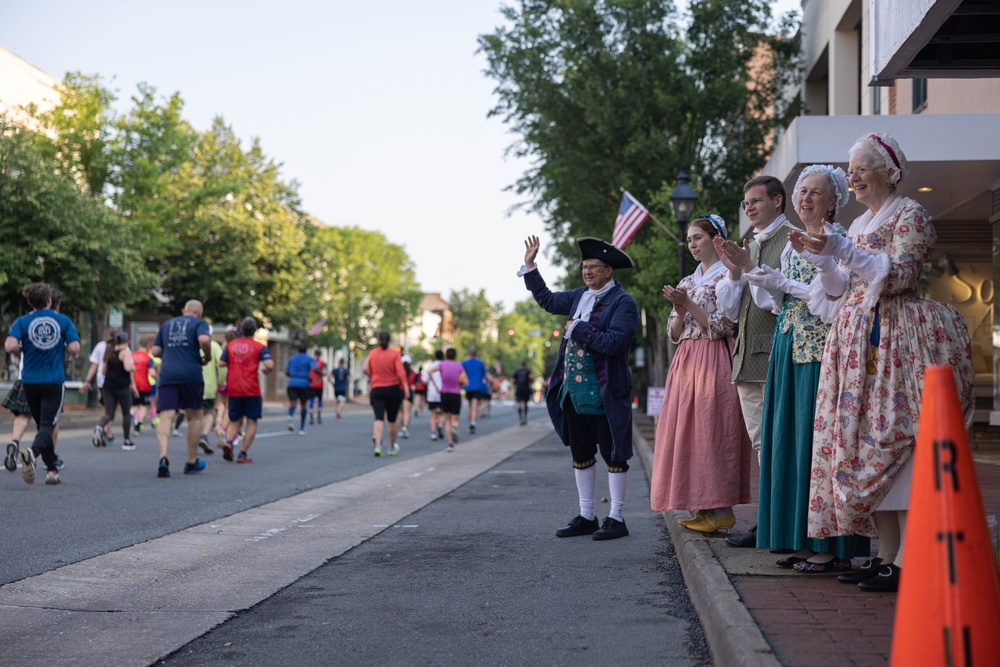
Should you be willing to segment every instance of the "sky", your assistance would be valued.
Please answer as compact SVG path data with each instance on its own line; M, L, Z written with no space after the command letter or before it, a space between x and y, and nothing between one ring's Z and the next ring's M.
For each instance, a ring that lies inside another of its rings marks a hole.
M542 237L542 268L548 239L540 217L522 210L510 212L524 198L506 190L530 165L503 155L515 138L498 118L486 117L496 103L493 81L484 75L485 57L477 52L477 37L501 24L500 0L381 0L370 2L335 0L176 0L168 4L127 0L30 0L0 0L0 45L60 80L69 70L104 76L118 93L122 111L142 81L154 86L163 98L178 92L185 103L183 115L198 130L206 130L214 117L221 115L248 147L251 137L258 137L266 154L282 165L282 178L298 182L304 211L326 223L378 231L407 250L422 290L447 295L454 289L484 290L488 299L507 308L529 296L516 272L523 260L523 239L532 234ZM773 1L774 15L799 7L798 0ZM616 211L608 211L609 239Z

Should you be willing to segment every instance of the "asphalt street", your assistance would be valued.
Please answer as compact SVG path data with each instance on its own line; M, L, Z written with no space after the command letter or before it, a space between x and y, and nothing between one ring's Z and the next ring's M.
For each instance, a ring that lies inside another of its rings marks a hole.
M22 658L7 664L150 664L163 657L169 665L244 664L537 665L709 665L703 633L686 592L663 520L647 508L648 490L640 463L635 458L626 514L631 536L600 543L586 538L556 539L553 531L575 514L575 491L568 455L537 408L528 427L518 428L512 408L497 406L472 437L465 430L457 452L449 455L420 428L403 445L399 457L375 459L370 453L370 413L355 409L342 422L313 427L305 437L287 432L282 417L265 419L252 465L224 464L216 453L204 474L157 479L151 436L134 452L92 448L85 432L65 433L59 449L67 463L64 485L27 487L15 473L1 476L0 497L9 507L31 505L33 512L4 512L3 586L0 590L0 642ZM18 653L16 647L39 644L54 633L77 649L54 662L50 653ZM598 493L606 496L606 480L598 475Z

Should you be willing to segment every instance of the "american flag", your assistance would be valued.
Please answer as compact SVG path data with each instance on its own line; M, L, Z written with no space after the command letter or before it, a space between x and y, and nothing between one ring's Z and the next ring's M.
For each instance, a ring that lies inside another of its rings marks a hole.
M323 318L314 325L307 331L307 335L312 336L316 336L320 334L327 320L326 318Z
M631 197L630 193L624 191L615 224L612 239L612 245L622 250L629 242L642 225L649 215L649 211Z

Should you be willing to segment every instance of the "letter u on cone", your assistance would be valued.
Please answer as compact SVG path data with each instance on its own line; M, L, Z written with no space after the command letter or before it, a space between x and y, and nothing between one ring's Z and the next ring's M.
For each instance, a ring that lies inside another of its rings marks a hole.
M917 438L902 572L895 616L891 660L892 667L919 665L966 666L996 664L1000 656L1000 583L952 369L948 366L933 366L926 369Z

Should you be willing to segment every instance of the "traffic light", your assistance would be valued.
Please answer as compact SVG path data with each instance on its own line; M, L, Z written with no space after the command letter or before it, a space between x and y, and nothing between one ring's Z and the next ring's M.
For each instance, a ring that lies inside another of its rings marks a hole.
M509 328L507 332L508 334L509 343L512 344L514 343L514 339L515 331L513 328Z

